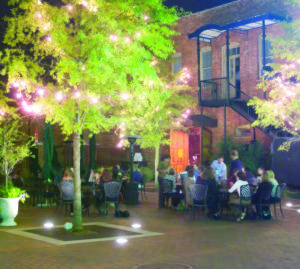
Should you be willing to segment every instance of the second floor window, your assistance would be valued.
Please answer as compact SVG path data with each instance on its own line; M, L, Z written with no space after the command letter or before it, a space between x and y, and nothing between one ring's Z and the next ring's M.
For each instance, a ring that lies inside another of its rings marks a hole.
M212 58L211 49L204 48L201 52L201 80L207 80L212 78Z
M180 53L176 53L173 58L172 65L172 72L175 74L179 72L181 70L182 66L182 55Z
M263 74L263 44L262 37L260 37L258 43L258 73L259 79ZM270 40L265 40L265 60L266 66L269 66L274 62L272 50L272 45Z

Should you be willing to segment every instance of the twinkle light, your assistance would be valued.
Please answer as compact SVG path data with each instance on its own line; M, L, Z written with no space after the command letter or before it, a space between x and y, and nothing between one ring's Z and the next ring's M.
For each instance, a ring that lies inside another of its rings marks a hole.
M54 224L51 222L46 222L46 224L45 222L43 226L45 227L43 228L50 229L54 227Z
M49 42L53 41L52 40L52 37L49 35L46 36L46 41Z
M21 85L20 84L18 81L14 81L16 82L11 83L11 86L15 88L17 88Z
M188 115L184 114L182 114L182 117L185 119L189 118L188 117Z
M116 147L118 148L122 148L124 146L123 141L120 141L117 145Z
M98 8L95 6L91 8L91 11L96 12L98 11Z
M159 106L158 105L155 109L155 111L158 111L159 110Z
M87 68L83 65L81 68L82 71L85 71L86 69Z
M157 60L156 62L155 60L151 62L151 65L154 66L157 64Z
M43 30L47 31L48 30L50 29L50 23L48 23L43 26Z
M121 96L122 99L124 100L128 100L130 96L128 96L130 95L126 93L122 93Z
M39 12L37 12L36 15L37 18L41 19L43 17L41 13Z
M137 32L135 36L138 38L142 37L141 36L141 33L139 32Z
M79 91L75 91L74 93L74 97L77 98L79 98L81 95Z
M97 104L99 100L97 97L91 97L91 103L93 104Z
M144 15L144 17L143 17L145 21L148 21L149 20L149 16L148 15Z
M135 229L139 229L143 226L142 225L138 223L134 223L130 226Z
M37 0L37 4L40 5L42 5L42 2L39 0Z
M36 114L40 114L41 112L41 106L36 104L33 104L31 107L31 111Z
M37 91L37 94L41 97L43 97L45 93L45 90L43 88L39 88Z
M191 112L191 109L187 109L186 112L188 114L192 113Z
M131 40L130 37L125 37L126 44L127 42L128 44Z
M110 35L110 39L113 43L114 42L118 41L118 36L116 35Z
M1 108L0 112L0 116L4 116L5 114L5 113Z
M86 2L85 0L81 2L81 5L85 6L83 7L88 7L89 4L87 0Z
M171 111L168 111L167 114L170 115L171 113Z
M73 6L71 4L67 4L66 7L68 11L73 11Z
M21 99L23 97L22 94L23 93L18 92L16 95L17 100L18 99Z
M20 82L20 86L24 88L27 87L27 83L23 80L21 81Z
M128 241L128 239L121 237L117 239L116 238L116 242L121 245L123 245L127 243Z
M62 101L64 97L62 93L61 92L57 92L55 95L55 99L60 102L61 101Z

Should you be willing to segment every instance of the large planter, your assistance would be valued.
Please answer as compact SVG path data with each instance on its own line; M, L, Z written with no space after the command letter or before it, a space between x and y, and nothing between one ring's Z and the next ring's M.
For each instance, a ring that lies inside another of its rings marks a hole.
M19 198L0 198L0 215L2 219L2 221L0 224L0 226L16 226L17 224L14 220L18 213Z
M129 182L125 184L124 199L126 201L124 201L126 205L135 205L139 204L138 197L139 196L138 189L138 184L134 183L131 183Z

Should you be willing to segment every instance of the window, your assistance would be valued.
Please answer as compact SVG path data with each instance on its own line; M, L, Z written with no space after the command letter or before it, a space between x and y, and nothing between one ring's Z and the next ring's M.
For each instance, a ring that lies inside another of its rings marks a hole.
M251 125L247 124L246 125L242 125L238 126L235 128L234 133L235 137L242 138L246 137L250 137L251 135Z
M258 41L258 77L261 77L263 74L263 55L262 50L263 52L263 46L262 37L260 37ZM270 40L265 40L265 52L266 66L269 66L274 62L273 57L272 49L272 45Z
M204 47L206 48L201 49L201 80L207 80L212 78L212 56L211 49L208 47Z
M172 72L175 74L179 72L181 70L182 66L182 57L180 53L176 53L173 58L172 65Z

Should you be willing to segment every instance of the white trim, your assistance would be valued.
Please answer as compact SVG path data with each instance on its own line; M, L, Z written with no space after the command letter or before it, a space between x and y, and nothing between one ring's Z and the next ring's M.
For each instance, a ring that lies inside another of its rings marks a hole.
M63 245L75 244L86 243L106 241L114 241L120 237L113 237L101 238L89 239L79 240L65 241L48 237L27 232L28 230L37 229L43 229L43 227L31 227L27 228L7 229L0 230L12 234L22 236L33 239L60 246ZM158 233L139 229L135 229L130 227L117 225L101 222L94 222L90 223L86 223L82 226L95 225L113 228L138 233L137 235L127 235L121 237L123 238L130 239L137 238L163 235L163 233ZM51 228L59 228L64 227L64 225L58 225Z
M204 74L203 76L204 72L202 71L204 71L202 66L203 62L203 53L209 52L210 50L211 54L211 76L212 74L212 61L213 63L212 47L210 46L203 46L205 47L200 47L200 70L201 80L204 80Z

